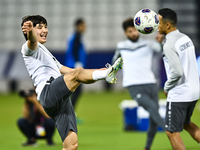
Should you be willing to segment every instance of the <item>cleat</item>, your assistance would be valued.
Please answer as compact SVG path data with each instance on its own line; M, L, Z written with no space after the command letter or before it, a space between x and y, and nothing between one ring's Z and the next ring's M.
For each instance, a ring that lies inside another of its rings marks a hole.
M114 84L112 83L116 83L117 77L116 79L116 75L119 69L122 69L123 61L122 57L118 58L112 66L110 64L106 64L106 66L108 69L106 77L106 81L109 83Z

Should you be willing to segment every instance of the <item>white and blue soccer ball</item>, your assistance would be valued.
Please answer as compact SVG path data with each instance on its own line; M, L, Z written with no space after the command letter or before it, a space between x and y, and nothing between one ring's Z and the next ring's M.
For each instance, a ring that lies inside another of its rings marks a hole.
M147 9L142 9L136 13L136 15L134 17L134 23L135 27L140 33L144 34L148 34L152 33L156 30L157 30L159 24L159 20L158 16L153 10L146 8Z

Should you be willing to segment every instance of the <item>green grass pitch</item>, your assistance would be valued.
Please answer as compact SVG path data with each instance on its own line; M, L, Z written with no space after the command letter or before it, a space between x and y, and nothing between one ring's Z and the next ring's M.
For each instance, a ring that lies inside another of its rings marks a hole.
M112 91L108 92L85 92L80 98L76 110L77 116L83 120L82 124L78 124L78 130L79 150L142 150L144 146L146 138L146 132L127 132L123 131L123 112L119 109L118 104L124 99L131 99L127 91L118 91L116 92ZM27 147L25 148L21 146L21 143L25 142L26 138L21 134L17 127L16 122L18 118L22 116L23 99L14 93L15 94L0 94L0 149L5 150L20 150L24 149L29 150L57 150L62 149L62 143L57 131L55 133L53 138L56 144L55 146L50 147L46 146L46 140L38 140L39 147ZM158 132L156 136L152 146L152 150L171 150L171 146L164 132ZM181 135L184 142L187 150L199 150L200 146L191 138L187 132L183 131ZM200 103L197 103L192 119L199 127L200 125ZM163 92L160 92L160 98L165 98Z

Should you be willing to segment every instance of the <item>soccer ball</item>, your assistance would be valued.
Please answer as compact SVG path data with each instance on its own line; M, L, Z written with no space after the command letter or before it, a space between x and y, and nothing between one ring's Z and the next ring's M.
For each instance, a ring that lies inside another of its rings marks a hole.
M153 10L149 9L141 9L143 10L138 11L135 16L134 19L134 23L135 27L140 33L147 34L153 33L158 27L159 24L159 20L158 16Z

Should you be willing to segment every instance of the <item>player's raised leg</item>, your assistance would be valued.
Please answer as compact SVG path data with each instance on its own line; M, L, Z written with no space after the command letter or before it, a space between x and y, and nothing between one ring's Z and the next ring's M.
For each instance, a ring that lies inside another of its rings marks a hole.
M122 68L123 62L123 60L120 56L111 67L111 65L108 65L108 68L94 69L86 69L78 68L71 72L64 75L64 80L69 90L73 92L80 84L80 83L84 83L89 84L99 80L104 80L105 78L107 82L113 84L114 82L115 84L117 79L116 77L118 70Z

